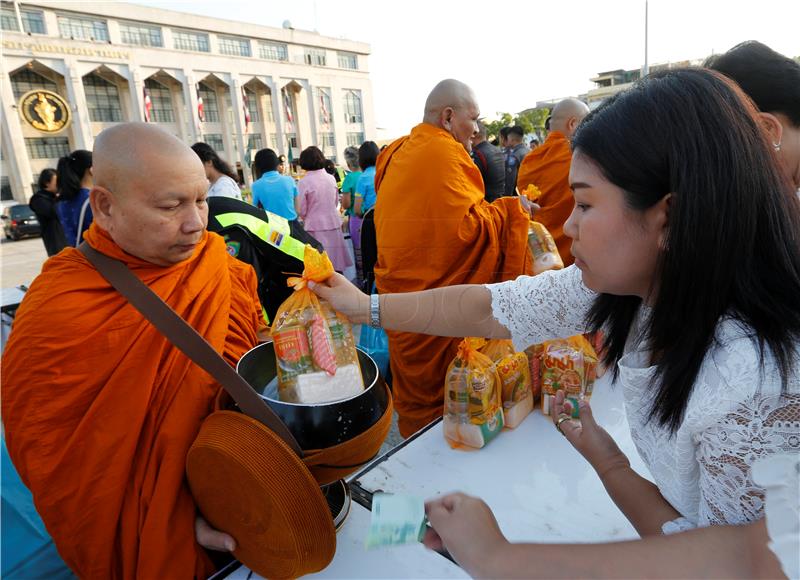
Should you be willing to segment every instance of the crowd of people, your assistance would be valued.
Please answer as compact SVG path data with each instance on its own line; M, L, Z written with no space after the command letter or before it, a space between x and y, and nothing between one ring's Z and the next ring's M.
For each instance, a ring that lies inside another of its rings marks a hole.
M495 148L488 139L475 92L452 78L436 84L426 100L422 122L381 151L373 141L344 150L345 174L313 146L300 152L300 180L285 174L285 160L269 148L255 154L251 215L288 221L328 252L338 274L311 288L353 322L382 327L388 333L393 394L400 432L406 438L442 415L444 374L463 336L511 339L518 349L550 339L603 330L605 362L621 388L632 438L654 481L636 475L624 454L582 401L578 422L562 395L555 400L554 426L597 473L610 496L643 538L639 541L599 546L512 544L505 539L486 503L459 493L430 500L426 546L447 550L473 577L644 576L765 577L800 575L797 488L771 497L769 480L798 481L800 460L800 64L756 42L747 42L709 60L704 67L668 70L647 76L593 111L577 99L564 99L551 110L547 140L530 150L520 127L507 127ZM49 259L21 305L3 359L3 422L10 455L65 563L80 577L209 576L220 562L214 553L234 549L236 539L209 526L197 512L183 474L186 454L220 387L142 319L75 248ZM61 230L47 237L48 250L85 243L125 263L233 365L267 331L257 273L234 258L222 237L208 233L209 195L241 199L235 172L202 142L190 147L152 124L120 124L99 134L93 152L75 151L41 177L35 205ZM566 268L533 276L527 229L533 216L551 231ZM365 256L367 227L374 228L376 301L370 294ZM542 192L535 204L519 193L532 185Z

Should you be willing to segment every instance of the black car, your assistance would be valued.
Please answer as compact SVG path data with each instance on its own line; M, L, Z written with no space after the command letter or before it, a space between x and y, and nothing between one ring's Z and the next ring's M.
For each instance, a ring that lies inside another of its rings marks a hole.
M40 225L36 216L29 206L20 204L11 206L4 208L2 215L3 230L7 239L17 240L25 236L37 236L41 235Z

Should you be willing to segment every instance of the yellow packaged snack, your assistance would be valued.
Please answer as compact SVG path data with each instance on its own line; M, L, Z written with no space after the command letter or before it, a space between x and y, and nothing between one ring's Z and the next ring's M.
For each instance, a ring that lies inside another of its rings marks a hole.
M533 259L533 274L535 275L548 270L556 270L563 269L564 265L552 236L546 228L539 222L531 221L529 224L528 243Z
M504 425L499 378L494 363L485 355L477 351L486 343L484 338L464 338L460 344L456 356L448 368L445 379L443 427L445 436L449 444L454 448L463 445L475 448L482 448L501 431Z
M540 399L542 391L542 384L541 365L544 348L544 344L533 344L524 351L528 358L531 381L531 387L534 403Z
M597 356L592 346L583 335L577 335L565 340L557 340L544 343L541 367L542 371L542 412L548 416L551 412L552 401L556 392L563 389L567 400L571 401L573 409L573 417L578 418L578 404L580 400L590 398L596 376Z
M271 331L277 363L279 397L282 401L300 403L318 403L344 399L355 395L365 390L350 324L348 320L334 311L327 302L318 298L307 286L308 281L323 282L335 272L328 256L307 244L304 256L304 271L302 277L289 277L288 284L296 291L278 308Z
M524 353L516 352L511 340L489 340L485 346L481 348L481 352L487 356L494 362L500 382L505 427L514 429L530 413L533 407L533 398L531 390L531 380L528 359Z

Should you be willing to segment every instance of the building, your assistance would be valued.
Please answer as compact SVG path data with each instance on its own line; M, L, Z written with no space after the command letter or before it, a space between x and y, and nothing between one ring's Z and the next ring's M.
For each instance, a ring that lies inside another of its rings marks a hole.
M375 138L375 124L368 67L369 46L364 43L322 36L308 31L294 30L288 22L280 29L116 2L88 3L47 1L43 2L2 2L2 47L1 70L2 131L1 150L2 199L28 200L41 169L56 166L58 158L75 149L92 149L94 138L110 124L128 121L147 121L159 124L189 144L204 140L229 162L239 167L247 183L252 182L248 163L255 151L266 146L295 159L303 148L316 144L329 158L337 158L345 147Z

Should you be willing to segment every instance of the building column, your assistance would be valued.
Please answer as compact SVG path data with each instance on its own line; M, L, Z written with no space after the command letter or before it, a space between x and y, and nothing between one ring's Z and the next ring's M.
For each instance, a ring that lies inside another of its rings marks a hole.
M340 165L346 166L343 155L344 149L348 146L347 139L346 124L344 121L344 107L341 87L337 82L332 82L330 87L331 95L331 109L330 113L337 153L337 159L340 159Z
M4 66L0 70L2 77L0 84L0 100L2 104L2 138L4 142L7 166L10 170L8 176L14 199L24 204L32 193L27 185L32 177L32 171L28 158L18 109L14 96L9 75Z
M73 119L72 120L73 129L72 133L75 140L74 148L77 149L93 150L93 136L92 136L87 104L81 75L75 61L71 60L66 62L66 75L65 82L68 100L72 108Z
M144 80L139 69L129 65L127 77L130 96L131 109L131 113L129 121L136 122L141 122L145 120L144 115Z
M198 102L196 88L196 79L190 70L183 69L183 97L188 109L187 112L187 123L192 143L201 141L202 132L199 125L199 119L197 114L198 108Z
M246 184L249 188L252 184L252 177L250 167L246 166L245 159L247 135L245 135L244 112L244 101L242 95L242 84L238 74L232 74L231 100L234 113L234 123L236 127L236 137L238 145L238 159L242 166L242 171Z
M286 146L286 137L284 133L284 123L285 115L282 101L283 97L281 89L281 83L277 80L270 78L264 79L270 89L272 97L272 103L273 115L275 122L275 126L277 142L277 154L287 155Z
M296 93L295 104L297 115L297 123L298 144L299 152L317 142L316 131L316 120L313 105L313 94L308 81L301 80L297 82L301 85L302 89L300 93ZM300 96L305 96L305 103L301 102Z
M186 84L178 80L173 80L170 84L169 88L172 106L176 116L176 123L179 133L178 137L191 146L195 141L191 141L193 133L187 125L186 108L183 97L183 86ZM173 71L176 79L180 75L180 71ZM182 87L173 87L176 81Z
M230 101L227 96L232 90L232 83L230 75L226 74L224 80L227 84L223 89L218 86L214 87L219 109L220 122L222 129L222 135L225 152L225 160L230 162L233 161L235 151L234 146L233 134L234 129L230 124L228 109ZM216 74L219 77L223 75Z

